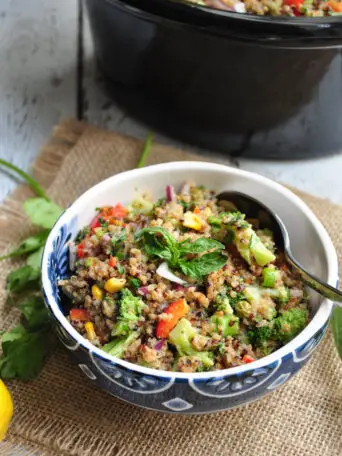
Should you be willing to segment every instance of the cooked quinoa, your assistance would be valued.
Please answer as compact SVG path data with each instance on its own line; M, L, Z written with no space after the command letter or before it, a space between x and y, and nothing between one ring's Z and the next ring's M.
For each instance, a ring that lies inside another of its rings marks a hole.
M309 320L308 299L301 281L285 262L283 253L277 249L271 232L259 226L258 220L250 220L229 202L217 200L215 193L203 187L185 184L177 194L171 186L167 186L166 195L156 202L147 194L139 195L127 208L120 205L98 208L96 217L78 235L70 247L70 258L74 268L69 279L58 282L70 305L68 319L78 332L95 345L110 354L136 364L156 369L192 372L222 369L249 363L270 353L291 340L305 327Z
M189 2L222 10L233 11L240 13L246 13L258 15L281 16L296 16L319 17L342 14L342 3L338 0L188 0Z

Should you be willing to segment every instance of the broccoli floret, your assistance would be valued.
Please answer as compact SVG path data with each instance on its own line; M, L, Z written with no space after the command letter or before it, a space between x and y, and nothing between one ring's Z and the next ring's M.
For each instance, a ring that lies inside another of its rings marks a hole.
M122 357L129 346L138 337L138 332L133 332L124 338L119 338L112 341L107 344L105 344L102 348L104 351L113 356L120 358Z
M131 291L125 288L121 292L121 297L119 305L119 309L120 317L127 320L138 320L140 315L142 311L146 305L144 303L139 297L135 297L131 292Z
M239 316L242 317L248 318L252 312L252 308L251 304L247 301L240 301L236 304L235 309L236 311Z
M209 368L213 366L214 362L212 353L208 352L201 352L194 349L191 342L194 337L196 333L196 330L186 318L182 318L177 324L174 329L170 332L169 337L170 342L176 347L178 353L181 357L188 356L194 357L198 358L201 362L204 368Z
M119 336L127 334L135 325L141 315L142 311L146 305L144 303L139 297L135 297L128 289L124 288L121 292L121 298L119 304L119 317L112 331L112 336Z
M217 309L218 310L222 311L226 314L233 314L233 310L230 304L230 300L228 296L224 295L217 295L215 299L215 306Z
M153 211L154 205L148 198L147 195L138 195L128 207L128 210L130 215L143 214L147 215L151 213Z
M115 337L115 336L119 336L126 335L130 332L130 327L129 323L125 320L118 320L115 324L112 330L111 335Z
M239 332L239 318L231 314L231 315L225 314L227 315L221 315L215 314L209 319L213 326L213 333L219 333L224 337L237 335Z
M256 264L260 266L264 266L269 263L275 261L275 255L265 246L249 224L248 224L242 228L237 225L233 225L232 228L235 234L234 239L234 243L238 251L242 257L249 265Z
M256 327L251 331L249 331L248 335L253 344L257 347L262 347L271 339L272 339L274 334L273 325L266 325L262 326Z
M301 332L306 325L308 321L308 311L305 309L294 308L284 312L274 320L274 329L275 337L279 340L284 343L288 342Z

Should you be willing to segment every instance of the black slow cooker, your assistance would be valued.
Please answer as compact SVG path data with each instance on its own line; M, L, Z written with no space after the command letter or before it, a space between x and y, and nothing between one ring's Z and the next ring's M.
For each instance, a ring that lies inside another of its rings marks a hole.
M127 112L155 129L192 144L225 152L237 156L288 159L328 155L342 151L342 16L318 18L263 17L217 10L169 0L86 0L99 65L108 81L108 87L113 97Z

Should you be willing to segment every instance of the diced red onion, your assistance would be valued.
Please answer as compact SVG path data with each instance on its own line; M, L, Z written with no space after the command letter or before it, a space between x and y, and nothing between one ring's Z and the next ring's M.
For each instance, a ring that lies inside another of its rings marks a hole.
M155 350L160 351L162 349L165 342L165 339L162 339L156 343L154 347Z
M177 284L184 285L188 283L182 279L174 274L169 268L167 263L163 262L157 269L156 272L158 275L172 282L179 283Z
M169 306L169 302L164 302L160 304L159 308L162 312L163 311Z
M189 195L190 191L190 185L187 183L183 185L181 189L180 193L184 195Z
M142 287L138 288L138 293L144 296L146 296L149 292L148 288L146 287Z
M170 202L175 202L176 200L176 194L174 189L173 186L167 185L166 188L166 193L167 201Z
M102 237L102 241L106 242L110 242L111 238L109 234L104 234Z
M302 298L303 296L303 290L294 288L290 290L290 296L294 298Z
M69 244L69 268L72 272L75 268L76 258L76 254L77 250L76 245L73 241L70 241Z
M239 13L246 13L246 8L244 3L242 2L238 2L233 5L234 10Z

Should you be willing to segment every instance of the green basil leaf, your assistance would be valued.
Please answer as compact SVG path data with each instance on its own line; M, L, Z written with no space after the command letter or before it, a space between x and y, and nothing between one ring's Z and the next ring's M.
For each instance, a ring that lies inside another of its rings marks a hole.
M63 210L61 207L43 198L30 198L24 202L24 210L30 219L33 224L45 228L52 228L55 223L60 215L62 214Z
M211 252L213 253L208 253L189 261L180 260L178 265L181 270L184 274L199 280L204 276L223 267L227 261L227 257L218 252Z
M177 242L173 236L164 228L155 226L156 227L148 227L144 228L136 233L135 238L138 239L140 238L146 233L150 235L158 235L159 237L164 239L166 245L169 247L175 246Z
M195 242L191 242L187 240L179 244L178 247L181 254L197 254L206 252L209 250L222 250L226 247L223 244L213 239L205 238L198 238Z
M9 258L18 256L38 250L42 245L43 247L48 236L50 231L49 229L45 229L35 235L29 237L20 243L18 247L10 253L2 257L0 257L0 261Z
M136 235L136 239L141 240L144 249L148 256L157 256L167 261L172 264L176 264L178 260L179 256L179 252L177 247L177 243L173 236L165 229L160 227L148 227L139 231Z

